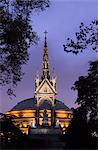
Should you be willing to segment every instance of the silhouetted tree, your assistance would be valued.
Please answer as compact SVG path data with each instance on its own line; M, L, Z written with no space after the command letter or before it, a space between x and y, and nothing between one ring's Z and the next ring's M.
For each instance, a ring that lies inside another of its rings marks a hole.
M30 148L34 148L36 146L36 142L35 138L32 142L32 139L28 137L28 135L22 133L19 128L14 125L12 121L12 118L4 114L0 114L1 115L3 116L0 119L0 148L3 149L16 149L20 148L18 149L26 148L24 149L28 148L26 149Z
M83 76L79 77L79 80L74 83L74 85L73 89L78 91L78 96L76 102L79 105L86 110L87 114L86 114L88 118L88 120L89 124L91 120L92 123L91 124L93 125L92 132L96 131L97 133L98 129L97 131L98 111L97 113L98 109L98 61L92 61L94 62L90 62L90 67L88 71L88 75L87 76ZM94 126L95 124L95 128Z
M97 139L96 137L92 137L92 136L89 129L89 125L87 121L86 113L87 113L85 109L81 107L80 107L76 109L74 109L73 114L74 115L73 119L72 119L69 127L68 128L66 133L64 137L63 137L66 143L66 148L69 149L96 149L97 147Z
M34 14L34 10L35 11L45 10L46 7L49 7L49 0L1 0L0 3L0 84L3 86L11 84L12 86L16 86L17 84L17 82L21 81L23 75L22 68L23 64L26 64L29 58L28 48L29 48L31 44L36 44L38 40L38 36L37 36L36 32L34 32L33 28L30 22L31 22L31 15L30 17L32 10ZM13 91L10 87L8 90L8 95L12 95L13 93Z
M98 126L98 61L93 61L95 62L90 62L90 66L88 71L88 75L79 77L79 80L75 82L73 87L72 88L72 89L77 90L78 94L77 96L76 103L78 104L78 108L74 109L73 112L73 119L72 119L69 127L68 127L66 135L65 134L64 139L66 142L66 147L69 148L79 148L77 149L83 148L87 149L89 148L96 149L97 147Z
M12 122L11 118L7 116L4 114L2 114L2 117L0 119L0 141L1 145L0 143L1 148L5 149L4 148L10 149L8 148L14 148L19 147L17 146L22 144L21 142L19 145L18 141L19 143L22 136L23 138L23 135L21 131L15 126L14 125Z
M75 33L76 37L76 41L72 39L68 38L67 37L66 44L62 46L64 46L64 51L67 52L71 52L75 54L79 54L77 53L82 52L89 47L90 48L94 51L98 51L98 20L95 20L91 22L88 26L84 25L83 21L82 24L81 22L79 29L80 27L80 31Z

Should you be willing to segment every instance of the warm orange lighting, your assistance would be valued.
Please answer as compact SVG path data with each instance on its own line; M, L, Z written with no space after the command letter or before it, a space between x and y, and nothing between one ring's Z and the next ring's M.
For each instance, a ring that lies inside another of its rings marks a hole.
M66 129L69 125L69 122L66 122L65 125Z
M39 120L39 124L42 125L42 122L43 118L40 118Z
M21 117L35 117L35 112L37 111L33 110L23 110L19 111L15 111L7 112L5 114L10 116Z
M61 126L63 129L64 126L64 122L61 122Z
M11 111L4 114L6 114L10 116L15 116L13 119L13 123L17 126L19 127L22 132L27 134L28 132L28 126L32 123L30 122L34 122L36 125L36 121L35 114L36 110L22 110L20 111ZM54 111L56 112L56 117L55 119L60 121L61 127L63 128L65 127L66 129L69 125L70 120L73 118L73 115L71 111L58 110ZM39 124L42 125L43 119L43 114L44 110L45 109L39 111ZM51 114L51 110L47 110L48 116L48 123L50 127L51 125L51 116L52 118Z
M69 118L73 118L73 114L69 114L68 117Z
M35 113L33 113L25 112L24 114L23 112L23 117L35 117Z
M56 116L57 117L63 118L67 118L68 114L60 112L61 113L57 113Z
M23 123L23 127L27 127L28 124L27 123Z
M46 112L48 113L48 117L51 117L51 113L50 112ZM40 116L43 117L43 112L40 112Z

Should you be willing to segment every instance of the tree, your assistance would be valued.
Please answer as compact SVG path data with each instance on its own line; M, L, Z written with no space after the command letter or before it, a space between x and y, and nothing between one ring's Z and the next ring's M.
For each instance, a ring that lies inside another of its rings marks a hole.
M97 149L98 123L98 61L92 61L94 62L90 62L90 66L88 71L88 75L86 76L80 76L78 80L78 81L75 82L73 87L72 88L73 90L77 90L78 93L77 98L75 103L79 104L77 105L79 106L75 109L73 109L73 117L68 128L67 129L65 136L63 138L64 141L66 141L66 148L69 149L76 149L76 148L80 149L82 148L87 149L91 148L92 149Z
M32 140L32 138L31 138L27 135L22 133L20 129L13 124L12 117L8 116L4 114L0 113L0 148L3 149L32 149L30 148L34 149L38 146L39 149L40 145L42 142L39 141L41 140L35 140L37 139Z
M73 110L73 117L68 128L67 129L66 133L63 137L63 139L66 143L66 148L64 149L96 149L97 147L97 138L92 136L89 130L89 125L87 121L86 112L86 110L84 108L80 107L79 107Z
M90 127L91 133L96 132L98 132L97 128L98 122L98 111L97 113L98 107L98 61L96 60L97 61L90 62L90 67L88 71L88 75L86 76L80 76L78 81L75 82L74 85L73 89L78 91L78 96L76 102L79 106L85 110L86 110L86 116L88 120L89 125L91 125Z
M18 146L18 142L20 142L20 139L23 135L21 131L15 126L14 125L11 120L11 118L4 114L0 114L0 141L1 145L0 145L2 149L6 149L7 147L7 149L14 148L17 146Z
M72 39L68 38L67 37L66 44L62 46L64 46L64 51L68 53L69 52L73 52L71 53L78 54L80 52L82 52L90 46L90 48L94 51L98 51L98 20L95 20L93 21L87 26L82 22L79 27L80 29L80 31L75 33L76 37L76 41Z
M49 7L49 0L5 0L1 0L0 3L0 84L3 86L10 85L13 87L15 87L20 80L21 82L22 76L23 78L22 66L28 62L29 58L28 48L29 48L31 44L37 44L38 38L36 32L34 32L33 28L30 23L31 21L30 16L32 11L35 12L33 11L45 10L46 7ZM9 87L7 92L9 96L13 94L13 91L11 87Z
M98 105L98 60L97 60L93 62L90 62L90 66L88 71L88 75L86 76L80 76L78 80L78 81L75 82L73 87L72 88L73 90L77 90L78 93L77 98L75 103L79 104L78 105L78 106L73 112L73 118L67 130L67 132L65 136L64 135L64 139L66 142L66 147L70 149L71 148L76 148L80 149L83 148L87 149L89 148L96 149L97 147L98 126L98 111L97 113ZM87 26L82 23L80 25L80 31L78 32L76 32L76 41L72 39L69 38L68 37L65 45L63 45L64 47L64 51L68 53L70 52L74 54L78 54L79 52L83 52L84 50L89 48L90 49L96 52L98 51L98 20L93 20L90 25Z

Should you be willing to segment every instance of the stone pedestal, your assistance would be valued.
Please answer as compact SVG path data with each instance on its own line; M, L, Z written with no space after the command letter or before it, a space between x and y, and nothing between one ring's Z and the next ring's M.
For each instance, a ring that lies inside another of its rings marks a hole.
M56 135L61 135L62 133L62 129L60 128L30 128L28 133L30 134L28 135L35 135L36 134L37 135L42 134L43 136L43 134Z

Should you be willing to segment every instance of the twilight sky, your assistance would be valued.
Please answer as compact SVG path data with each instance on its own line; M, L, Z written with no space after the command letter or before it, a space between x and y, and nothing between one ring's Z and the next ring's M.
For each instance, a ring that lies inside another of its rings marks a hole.
M50 68L51 72L53 67L55 67L56 72L57 76L57 93L58 91L57 99L58 99L64 102L69 108L77 106L74 104L76 97L77 93L71 90L73 83L77 80L79 76L88 74L87 73L88 67L88 62L92 60L96 60L98 58L98 54L94 52L90 51L90 49L87 50L83 53L78 54L77 56L72 54L67 54L64 52L63 45L64 44L66 40L64 40L68 37L74 38L75 36L75 32L79 30L79 26L81 22L83 22L88 25L93 19L98 19L98 0L51 0L51 4L50 8L47 8L47 10L43 12L32 13L32 22L33 28L37 33L40 38L39 44L36 46L31 46L30 51L29 49L30 55L30 59L27 65L24 65L23 70L25 73L23 79L18 85L16 89L16 98L13 98L13 100L10 100L6 93L6 86L5 88L1 88L0 105L0 112L4 112L9 110L15 105L19 102L25 99L33 97L34 93L34 79L37 68L38 69L41 76L41 67L43 51L44 41L44 35L43 33L46 29L48 33L47 37L48 41L49 56Z

